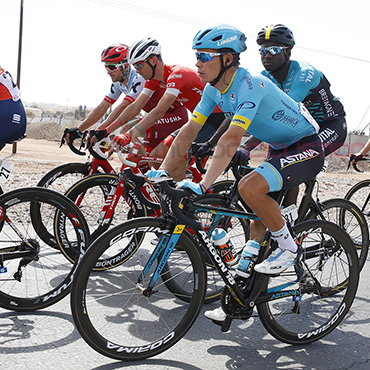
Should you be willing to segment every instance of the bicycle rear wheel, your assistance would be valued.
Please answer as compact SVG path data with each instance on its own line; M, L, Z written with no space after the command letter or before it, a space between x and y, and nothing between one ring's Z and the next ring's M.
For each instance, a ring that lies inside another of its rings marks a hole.
M328 334L341 323L348 311L355 297L359 276L357 255L349 237L341 228L330 222L318 220L301 222L294 227L298 240L302 246L303 252L301 262L285 271L278 276L269 277L266 292L277 292L265 302L256 305L262 323L269 333L280 341L292 344L306 344L320 339Z
M121 360L139 360L159 354L172 346L185 335L195 321L203 302L206 283L204 264L193 238L184 231L175 247L182 251L180 261L179 254L174 253L169 256L168 265L173 267L172 279L182 280L187 286L186 291L192 294L188 302L171 293L166 287L166 274L158 279L151 293L147 293L146 289L156 263L152 267L149 274L139 281L144 267L153 253L157 238L165 232L169 232L169 224L165 220L148 217L130 220L109 230L96 240L87 251L77 269L71 293L71 307L75 324L82 337L93 349L106 356ZM126 262L110 270L95 272L94 267L99 260L109 259L111 246L114 250L118 245L127 257ZM157 255L153 261L157 261Z
M89 242L86 222L78 208L67 198L61 194L48 189L36 188L22 188L4 194L0 197L1 219L0 242L0 258L2 262L3 271L0 275L0 306L4 308L19 311L30 311L50 306L66 296L69 292L72 280L77 263L71 263L62 252L72 247L76 252L76 261L78 261L81 254L88 246ZM41 226L39 220L32 217L31 207L38 207L44 219L49 221ZM44 242L44 232L50 234L56 242L58 249ZM16 256L17 252L27 253L25 256L7 260L6 254ZM63 222L57 222L57 214Z

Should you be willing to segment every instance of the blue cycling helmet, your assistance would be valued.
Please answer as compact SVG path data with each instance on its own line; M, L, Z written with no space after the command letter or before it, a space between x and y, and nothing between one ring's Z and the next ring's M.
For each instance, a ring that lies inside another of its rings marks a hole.
M234 27L226 24L217 24L217 25L205 28L199 31L194 38L192 45L192 49L203 49L207 48L212 49L221 49L228 48L233 50L238 54L248 49L245 43L246 39L246 35Z

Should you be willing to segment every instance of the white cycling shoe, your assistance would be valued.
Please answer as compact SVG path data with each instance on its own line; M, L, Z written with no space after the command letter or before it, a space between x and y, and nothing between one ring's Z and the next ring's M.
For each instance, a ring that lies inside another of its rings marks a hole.
M223 310L221 306L213 310L209 310L204 313L204 316L209 319L211 320L218 321L224 321L226 317L226 313Z
M289 267L295 264L297 259L298 254L292 252L288 250L283 250L278 248L272 252L269 258L258 264L254 265L254 270L259 273L266 274L278 274L284 271Z

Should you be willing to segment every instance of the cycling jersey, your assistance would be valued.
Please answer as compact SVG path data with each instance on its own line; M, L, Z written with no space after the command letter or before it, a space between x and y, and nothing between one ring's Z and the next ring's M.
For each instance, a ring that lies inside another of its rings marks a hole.
M5 71L4 69L0 67L0 100L7 100L11 99L14 101L16 101L20 99L20 94L18 88L9 72Z
M283 83L277 82L267 70L262 71L262 74L267 77L277 86L296 101L301 102L306 106L310 113L319 125L326 120L336 117L345 117L345 112L343 106L339 100L330 92L330 84L323 73L315 68L307 62L291 61L288 74Z
M322 72L315 68L307 62L291 61L287 77L282 83L277 82L269 71L264 70L262 74L269 78L273 83L296 101L303 103L320 126L319 136L323 144L325 151L325 155L329 155L343 145L347 135L347 127L344 108L340 101L331 93L330 84Z
M201 80L197 72L190 68L177 65L164 65L164 81L160 81L153 79L145 82L143 93L150 96L156 91L161 90L165 92L176 96L176 101L181 102L186 108L192 112L200 99L205 85Z
M125 95L124 101L125 100L131 103L135 101L144 88L145 80L142 76L138 74L135 70L131 69L131 70L128 76L127 86L121 82L113 82L111 86L110 92L105 96L104 100L113 105L118 99L123 92ZM151 98L143 108L144 112L149 112L156 107L159 101L163 95L165 91L159 90L151 94ZM180 108L181 106L180 102L175 102L170 108L167 112L172 112Z
M217 104L227 116L231 118L231 125L238 125L260 140L268 143L275 149L280 149L291 145L304 137L312 135L318 132L317 125L301 104L296 102L278 88L267 78L259 73L250 71L243 68L238 68L226 90L221 93L215 88L208 84L204 90L202 99L196 107L192 115L192 119L202 125Z

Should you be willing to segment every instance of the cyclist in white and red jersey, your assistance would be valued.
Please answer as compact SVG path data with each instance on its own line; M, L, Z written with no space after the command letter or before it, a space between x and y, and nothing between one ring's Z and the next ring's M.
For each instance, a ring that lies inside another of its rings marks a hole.
M124 44L112 45L102 51L101 60L104 64L107 71L112 80L112 84L109 92L104 98L102 102L90 112L86 119L80 123L78 127L69 130L70 132L66 136L67 141L70 135L74 138L80 136L84 130L89 128L101 119L107 111L119 98L121 94L125 94L124 99L119 103L108 117L96 129L101 130L109 126L130 104L134 102L141 92L144 86L145 80L135 70L131 69L130 65L127 61L128 46ZM167 121L178 123L176 128L182 126L183 122L187 122L187 111L181 104L177 104L166 112L163 118ZM156 106L162 94L158 91L143 107L144 112L148 112ZM149 140L148 144L153 149L162 139L153 135L154 140ZM102 135L98 135L97 139L102 139Z
M26 115L20 96L19 90L10 73L6 71L0 66L0 121L1 125L0 144L0 151L7 143L11 143L16 140L23 138L26 130Z
M164 93L157 106L146 115L141 122L129 130L126 135L116 136L113 140L116 145L122 146L130 140L137 142L138 138L144 136L144 132L152 127L163 115L165 111L174 104L178 103L182 103L188 110L192 111L200 100L205 86L196 71L190 68L178 65L165 65L161 56L161 47L156 39L149 38L135 42L130 46L128 57L129 63L133 65L137 72L146 80L144 88L142 92L135 102L123 112L116 122L106 129L109 133L114 130L121 124L127 122L129 118L139 113L142 108L156 92L163 91ZM204 128L197 137L197 141L204 141L212 135L225 118L224 114L217 107L208 120ZM158 148L152 155L164 157L176 133L165 140L166 146L162 152ZM185 165L183 169L185 174Z

